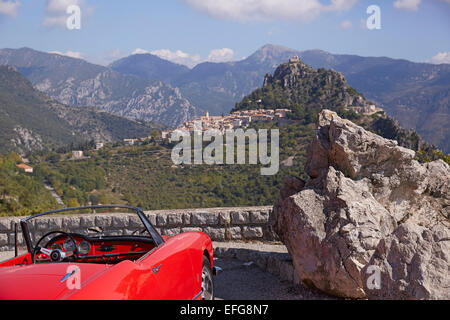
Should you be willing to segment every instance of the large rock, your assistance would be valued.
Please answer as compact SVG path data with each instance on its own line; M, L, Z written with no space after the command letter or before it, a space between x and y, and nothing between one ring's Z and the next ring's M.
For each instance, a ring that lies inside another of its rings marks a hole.
M309 148L306 170L311 178L306 184L293 178L287 180L280 197L274 207L273 227L288 249L300 278L307 284L334 295L352 298L416 299L450 299L450 231L449 227L450 183L450 167L443 161L421 164L414 160L415 155L413 151L398 146L395 141L385 139L339 117L333 112L325 110L319 116L316 136Z

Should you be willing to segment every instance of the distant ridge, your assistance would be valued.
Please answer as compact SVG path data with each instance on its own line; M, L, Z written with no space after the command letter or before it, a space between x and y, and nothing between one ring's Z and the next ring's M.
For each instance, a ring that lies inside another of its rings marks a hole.
M332 54L319 49L300 51L273 44L269 44L262 47L244 60L224 63L203 63L186 72L166 80L174 86L179 87L182 94L200 109L207 110L214 115L228 113L242 98L261 86L265 75L274 72L277 67L293 56L298 56L307 64L316 69L320 68L333 69L344 74L349 85L384 109L390 115L394 117L406 128L416 130L430 143L437 145L445 151L450 152L450 101L450 64L437 65L411 62L403 59L393 59L385 57L364 57L347 54ZM153 74L153 79L163 79L164 75Z
M150 134L153 129L162 127L160 125L137 122L96 110L92 108L80 108L72 107L56 102L34 88L30 81L25 78L14 66L0 66L0 153L14 151L24 154L29 151L44 150L50 150L59 146L84 142L90 140L96 140L100 142L109 142L136 136L143 137Z
M394 119L386 115L384 111L376 106L348 84L344 75L336 71L322 68L316 70L306 64L296 57L278 66L273 75L269 73L265 77L263 86L244 98L241 102L237 104L233 111L261 109L276 109L282 107L292 111L289 117L312 130L310 125L314 124L321 111L327 109L337 112L340 116L349 119L368 130L375 132L385 138L397 141L399 145L417 151L422 160L439 158L444 155L438 153L434 146L426 143L414 130L405 129Z
M162 59L155 55L149 54L135 54L116 61L109 65L110 68L121 73L134 75L146 79L156 79L170 83L172 79L180 76L190 71L188 67Z
M58 54L41 52L26 48L19 49L0 49L0 65L5 64L14 66L26 77L32 82L35 88L45 93L52 98L62 103L77 106L91 106L114 114L132 119L136 119L159 122L168 125L175 126L193 117L202 113L185 98L179 90L158 80L150 80L131 75L119 73L109 68L89 63L83 60L69 57Z
M319 49L300 51L277 45L269 44L262 47L244 60L222 63L204 62L191 69L165 60L150 54L134 55L117 61L108 68L91 64L79 59L35 51L29 48L0 50L0 64L15 65L37 88L58 101L72 105L81 106L90 105L112 113L130 118L156 121L175 127L208 111L213 115L226 114L232 110L236 103L261 86L265 75L274 72L276 67L296 55L311 67L333 69L345 75L349 85L382 108L405 128L416 130L427 142L438 146L445 152L450 152L450 70L450 64L434 65L384 57L366 57L344 54L332 54Z

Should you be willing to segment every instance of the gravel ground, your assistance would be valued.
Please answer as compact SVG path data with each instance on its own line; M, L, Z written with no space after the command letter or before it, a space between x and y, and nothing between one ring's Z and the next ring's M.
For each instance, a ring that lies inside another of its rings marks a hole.
M285 245L277 243L250 242L213 242L213 248L239 248L265 252L288 253L288 251Z
M328 296L300 285L296 285L287 281L282 281L275 276L261 269L255 265L246 266L243 262L235 259L230 259L216 258L213 263L223 269L222 273L215 277L215 281L216 299L221 300L316 300L333 299Z

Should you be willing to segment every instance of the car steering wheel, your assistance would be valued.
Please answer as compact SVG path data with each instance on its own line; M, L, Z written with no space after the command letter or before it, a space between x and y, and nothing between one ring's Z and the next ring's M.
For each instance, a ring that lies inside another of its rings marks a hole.
M75 257L75 260L78 260L79 254L77 244L73 237L69 234L65 232L61 231L51 231L41 237L34 248L32 252L32 260L33 264L36 264L36 256L39 252L49 257L52 262L61 262L65 259L71 257ZM57 233L67 236L73 243L75 248L73 252L65 252L61 250L57 249L53 250L40 247L40 243L48 236Z

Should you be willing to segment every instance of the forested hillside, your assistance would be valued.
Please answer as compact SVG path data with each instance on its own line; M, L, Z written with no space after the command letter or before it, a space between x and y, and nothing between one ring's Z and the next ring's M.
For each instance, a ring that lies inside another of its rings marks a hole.
M22 162L18 154L12 153L6 155L0 156L0 215L28 215L39 212L56 208L57 204L49 191L45 187L42 180L31 174L27 173L16 167L16 163Z

